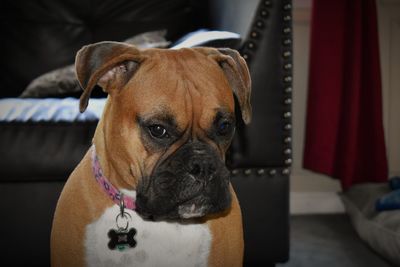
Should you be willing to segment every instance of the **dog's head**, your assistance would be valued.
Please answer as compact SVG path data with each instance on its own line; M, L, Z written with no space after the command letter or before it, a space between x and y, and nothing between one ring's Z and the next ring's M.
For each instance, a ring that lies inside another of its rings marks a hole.
M116 170L129 185L136 189L137 195L136 203L138 212L145 217L150 216L159 219L191 218L222 211L230 207L231 199L229 173L225 165L225 155L235 132L234 95L236 95L244 122L249 124L251 117L250 94L250 78L248 69L244 60L236 51L229 49L198 48L175 50L152 49L140 51L133 46L114 42L102 42L84 47L78 52L76 60L76 70L78 79L84 91L81 98L80 107L82 112L86 109L92 88L98 85L109 94L105 111L96 131L95 143L107 150L109 165L126 171Z

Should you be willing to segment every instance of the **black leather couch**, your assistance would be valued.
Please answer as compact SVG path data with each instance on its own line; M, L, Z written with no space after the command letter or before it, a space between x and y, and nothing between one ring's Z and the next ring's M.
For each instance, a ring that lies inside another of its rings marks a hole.
M73 63L76 51L83 45L103 40L120 40L138 33L151 30L168 29L168 38L173 40L192 30L205 27L210 29L227 30L240 33L243 37L240 52L249 64L253 85L252 90L253 122L245 127L239 122L237 135L228 156L228 163L232 170L232 180L240 201L243 213L245 233L245 266L269 266L288 260L289 242L288 201L291 158L291 99L292 63L291 0L264 0L260 1L220 0L197 1L183 0L40 0L24 1L3 0L0 5L0 29L2 33L2 50L0 92L1 98L16 98L33 78L52 69ZM90 145L97 120L89 118L85 120L58 121L0 120L0 210L1 214L0 237L0 266L49 266L49 241L52 218L57 199L65 181ZM0 115L4 115L4 107L0 107Z

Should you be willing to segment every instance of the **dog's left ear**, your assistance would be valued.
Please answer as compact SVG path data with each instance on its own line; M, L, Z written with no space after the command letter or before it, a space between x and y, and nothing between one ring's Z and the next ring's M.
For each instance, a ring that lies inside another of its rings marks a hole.
M101 42L85 46L78 51L75 62L76 74L79 82L84 91L80 98L80 112L84 112L87 107L91 92L96 85L99 85L105 92L110 93L116 89L120 89L128 82L135 72L143 58L140 54L140 52L136 47L124 43L112 42Z
M238 100L240 107L243 121L247 124L251 123L252 113L252 109L250 101L251 93L251 80L249 70L245 61L241 56L238 51L232 49L226 48L220 48L216 49L210 48L197 48L202 49L203 53L207 53L211 57L219 64L223 71L231 87L233 92L236 96Z

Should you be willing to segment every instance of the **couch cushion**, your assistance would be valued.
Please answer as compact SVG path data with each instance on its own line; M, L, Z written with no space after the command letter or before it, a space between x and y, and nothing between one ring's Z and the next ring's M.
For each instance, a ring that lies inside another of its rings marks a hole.
M105 99L91 99L90 104L84 113L79 113L79 100L75 98L54 99L50 98L44 99L28 99L7 98L3 99L0 99L0 123L11 122L47 123L66 122L68 123L79 122L98 121L101 116L105 103Z
M31 81L21 95L24 98L39 98L54 97L61 98L75 96L79 96L81 94L82 90L76 78L75 69L75 65L71 64L51 71L43 74ZM163 48L168 46L170 42L166 40L165 36L167 32L166 30L160 30L158 31L145 32L124 40L124 42L134 45L139 48Z
M68 98L70 99L46 99L42 100L30 99L0 99L0 154L3 155L0 164L0 181L32 181L65 180L81 159L91 144L91 140L106 99L91 99L87 111L81 115L78 109L78 99Z

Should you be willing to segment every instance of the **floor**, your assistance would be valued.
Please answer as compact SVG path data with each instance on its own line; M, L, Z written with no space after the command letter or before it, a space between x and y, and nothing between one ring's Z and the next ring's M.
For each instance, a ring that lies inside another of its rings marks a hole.
M291 244L290 259L288 263L276 265L279 267L336 267L389 267L393 266L371 250L357 235L351 225L349 218L344 214L332 214L328 215L302 215L291 217Z

